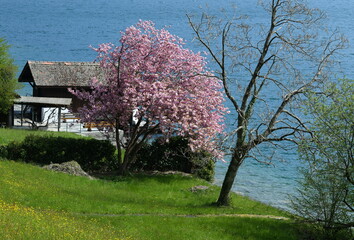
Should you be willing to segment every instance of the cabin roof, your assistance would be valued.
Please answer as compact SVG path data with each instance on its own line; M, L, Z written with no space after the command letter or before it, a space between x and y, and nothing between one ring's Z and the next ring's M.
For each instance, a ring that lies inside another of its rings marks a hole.
M92 80L95 77L102 82L104 81L104 73L102 69L98 63L90 62L63 62L41 61L27 61L27 62L20 75L18 81L21 82L33 82L36 86L45 87L89 87Z
M18 104L25 104L34 105L47 106L66 107L70 106L72 99L70 98L63 98L43 97L38 97L26 96L22 96L19 98L14 100L15 103Z

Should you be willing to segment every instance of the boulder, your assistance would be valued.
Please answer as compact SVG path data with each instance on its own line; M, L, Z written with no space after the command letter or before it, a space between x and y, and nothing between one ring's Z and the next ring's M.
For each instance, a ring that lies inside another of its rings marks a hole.
M82 169L80 165L75 161L68 161L70 162L66 162L59 164L56 163L44 166L42 167L45 169L60 172L66 173L71 175L87 177L91 179L93 179L93 177L92 177L84 171Z
M193 175L189 173L185 173L180 171L159 171L155 170L150 172L146 172L144 173L148 173L152 175L180 175L186 177L192 177Z
M199 186L195 186L191 188L190 187L190 191L195 193L198 192L204 192L210 188L208 186L198 185Z

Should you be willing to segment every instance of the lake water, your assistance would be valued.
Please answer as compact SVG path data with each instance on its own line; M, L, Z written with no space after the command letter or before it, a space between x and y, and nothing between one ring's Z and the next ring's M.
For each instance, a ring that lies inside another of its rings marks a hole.
M200 6L205 7L207 4L211 11L216 12L221 8L229 9L230 3L236 3L241 13L250 15L250 19L255 22L263 22L265 15L256 6L257 0L242 1L212 0L205 1L195 0L91 0L0 0L1 11L0 16L0 37L5 37L12 46L10 52L21 71L27 60L66 61L92 61L95 57L95 52L88 47L91 45L96 47L99 43L116 42L119 37L119 32L129 26L135 24L139 19L155 21L157 27L170 26L169 31L187 40L187 47L197 51L204 50L191 43L193 36L186 19L185 13L201 13ZM268 166L252 161L248 161L241 167L233 190L277 207L287 208L288 199L287 194L293 194L296 187L296 181L299 177L297 170L299 163L296 151L282 153L284 161L276 161L274 166ZM318 7L327 12L328 18L327 24L331 27L338 28L346 35L351 43L354 39L354 25L352 21L354 14L354 0L308 0L309 4L314 7ZM351 45L343 54L341 59L342 68L337 71L339 77L345 76L353 79L353 62L354 49ZM227 167L227 163L218 162L216 169L216 178L215 183L220 185ZM19 92L24 95L30 94L30 86L26 86Z

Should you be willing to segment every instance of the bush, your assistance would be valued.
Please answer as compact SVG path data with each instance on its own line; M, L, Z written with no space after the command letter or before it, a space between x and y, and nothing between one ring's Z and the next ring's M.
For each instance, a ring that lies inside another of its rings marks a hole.
M13 141L15 142L10 142L8 145L4 146L4 148L2 152L4 154L1 156L9 159L23 161L25 157L26 154L24 150L21 146L19 142L17 142Z
M131 167L132 170L156 171L179 171L193 174L208 181L212 181L214 176L214 168L215 162L211 155L205 151L201 152L192 152L188 145L188 139L181 137L172 137L168 142L162 144L160 138L150 144L146 144L141 148L137 154L137 158Z
M291 206L295 211L298 214L310 222L316 222L313 224L315 239L338 240L336 239L346 240L353 239L350 227L353 218L346 205L343 201L348 193L346 183L341 179L331 173L331 168L324 171L314 171L303 169L302 173L305 177L299 182L300 186L297 190L299 195L291 197Z
M0 158L3 157L5 157L3 158L7 157L7 146L3 145L0 145Z
M115 147L108 141L102 141L94 139L80 139L48 136L27 135L23 142L18 143L14 142L7 145L7 158L14 160L45 165L52 163L61 163L69 161L77 161L85 171L96 171L111 170L115 168L114 163L114 159Z

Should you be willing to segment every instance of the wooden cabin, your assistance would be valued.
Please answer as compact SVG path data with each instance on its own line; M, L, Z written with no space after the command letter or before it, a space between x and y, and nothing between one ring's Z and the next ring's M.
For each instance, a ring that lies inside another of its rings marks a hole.
M92 78L97 78L99 81L104 82L104 73L98 63L88 62L63 62L41 61L28 61L24 67L18 79L19 82L27 82L32 86L33 90L32 94L33 98L39 97L44 98L67 98L71 98L71 108L75 111L78 107L82 106L82 102L74 96L68 91L68 88L83 89L89 89ZM42 108L45 107L46 103L38 104L35 107L35 119L39 122L43 120Z

